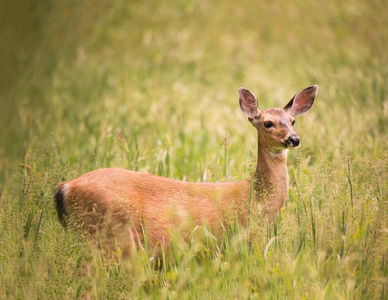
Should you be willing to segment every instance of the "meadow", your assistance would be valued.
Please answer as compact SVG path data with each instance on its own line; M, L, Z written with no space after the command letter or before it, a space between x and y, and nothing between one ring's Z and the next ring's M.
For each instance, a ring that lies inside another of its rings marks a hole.
M0 299L289 299L388 299L388 29L388 2L383 0L271 1L117 1L58 1L41 4L22 1L3 1L0 7ZM119 249L114 253L101 252L82 236L72 231L64 231L58 221L53 200L56 184L97 168L115 166L192 182L237 180L247 178L253 173L256 157L256 132L239 108L237 89L242 86L252 91L258 99L260 108L283 107L295 93L312 84L318 84L320 89L314 106L308 114L298 117L295 129L302 139L302 146L288 154L290 189L287 202L273 225L259 218L250 229L253 235L235 224L230 224L230 234L222 241L182 243L177 236L161 268L155 268L147 250L140 249L133 259L122 260Z

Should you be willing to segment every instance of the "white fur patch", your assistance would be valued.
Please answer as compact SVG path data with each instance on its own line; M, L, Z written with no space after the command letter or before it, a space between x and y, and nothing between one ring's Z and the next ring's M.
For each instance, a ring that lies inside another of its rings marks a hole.
M62 191L64 199L63 203L65 211L68 213L69 213L67 202L67 195L69 191L69 185L65 183L62 188Z

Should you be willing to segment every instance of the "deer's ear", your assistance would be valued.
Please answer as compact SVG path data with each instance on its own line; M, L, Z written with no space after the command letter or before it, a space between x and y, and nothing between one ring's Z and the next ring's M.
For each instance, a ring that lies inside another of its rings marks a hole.
M240 107L244 113L248 118L253 119L259 116L260 112L258 108L257 100L253 93L252 93L248 90L244 88L239 88L239 101Z
M291 100L284 108L284 110L294 117L301 115L305 113L313 106L316 95L318 91L318 87L317 85L313 85L301 91L294 96Z

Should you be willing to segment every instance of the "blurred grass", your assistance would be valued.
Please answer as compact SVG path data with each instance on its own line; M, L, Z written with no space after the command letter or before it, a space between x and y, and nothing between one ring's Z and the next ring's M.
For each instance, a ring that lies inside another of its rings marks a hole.
M76 298L80 297L121 298L141 296L200 298L248 297L273 298L385 298L387 294L388 225L387 212L387 173L388 105L386 79L388 74L388 30L387 5L385 1L371 0L310 2L306 1L240 1L236 4L228 1L177 1L173 3L154 1L94 1L82 2L72 0L43 2L7 1L0 3L0 200L1 237L0 242L0 298ZM296 130L302 137L302 148L289 153L290 197L274 229L270 232L257 225L258 236L252 246L246 245L244 232L236 233L221 249L201 258L199 265L194 258L203 245L176 245L178 253L170 262L171 267L160 272L152 270L146 253L140 253L137 263L110 261L72 233L65 234L57 222L52 201L53 188L58 183L99 167L119 166L190 181L210 181L225 180L224 138L227 132L229 145L227 162L231 180L246 178L252 170L250 152L256 153L256 135L238 107L237 90L241 85L254 92L262 108L284 106L294 93L312 84L318 84L320 89L314 109L298 119Z

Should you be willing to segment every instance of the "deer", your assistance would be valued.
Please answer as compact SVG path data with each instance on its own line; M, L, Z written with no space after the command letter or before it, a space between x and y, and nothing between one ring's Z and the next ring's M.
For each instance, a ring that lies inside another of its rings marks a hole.
M124 255L143 247L153 250L157 257L165 249L173 232L180 232L186 241L190 233L199 227L207 228L215 239L222 240L224 230L228 228L227 224L233 219L246 228L251 211L260 209L260 213L270 220L274 219L284 204L288 195L289 181L287 166L287 152L301 145L301 140L294 130L295 117L306 113L313 106L318 89L318 85L312 85L300 91L282 108L259 109L257 100L253 93L243 87L238 90L240 108L257 131L257 167L248 179L226 182L204 182L196 183L178 180L115 167L94 170L72 180L57 185L54 198L59 221L64 228L75 227L96 240L103 236L107 247L119 246Z

